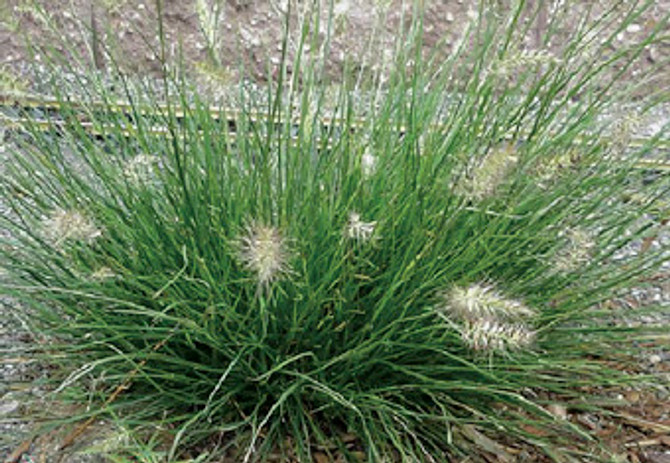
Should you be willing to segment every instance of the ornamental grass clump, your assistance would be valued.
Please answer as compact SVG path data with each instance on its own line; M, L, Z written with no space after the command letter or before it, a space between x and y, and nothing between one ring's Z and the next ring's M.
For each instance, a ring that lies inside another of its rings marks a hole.
M122 112L98 73L85 78L75 106L55 72L52 81L61 120L50 128L29 119L20 136L10 136L12 159L0 181L0 195L9 212L1 217L0 263L5 272L1 293L14 298L40 342L36 348L48 365L54 400L72 403L73 416L44 416L46 422L64 432L63 452L74 447L91 420L114 422L165 461L309 461L427 462L494 457L489 453L540 452L560 462L587 451L608 458L607 450L580 425L553 417L544 400L597 410L587 399L601 390L636 381L622 369L653 329L610 326L612 312L600 304L642 282L669 258L666 250L650 245L642 253L628 252L637 243L654 241L668 215L661 200L670 190L669 176L639 166L663 142L659 134L627 148L626 156L611 156L611 108L634 94L643 116L662 103L668 94L643 95L661 73L656 66L642 68L634 81L623 78L668 22L660 19L641 42L610 49L619 31L648 11L652 2L596 12L593 2L556 11L540 50L554 43L551 62L516 69L502 78L489 67L519 53L537 15L532 3L521 1L504 11L486 2L449 57L423 47L421 7L399 24L397 54L383 75L370 75L360 63L345 62L340 76L325 60L331 55L332 9L319 9L319 2L301 2L299 12L286 12L283 58L263 92L251 93L245 83L233 91L235 108L213 111L166 61L161 61L167 100L147 90L139 99L130 79L118 77L130 105ZM549 176L543 168L564 154L579 160ZM581 21L566 30L572 9L577 8ZM112 70L119 59L107 48ZM129 459L139 451L118 449Z

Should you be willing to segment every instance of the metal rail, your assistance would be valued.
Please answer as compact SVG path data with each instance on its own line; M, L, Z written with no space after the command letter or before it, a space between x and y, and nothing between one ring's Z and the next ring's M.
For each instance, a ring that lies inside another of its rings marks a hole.
M81 112L77 122L94 137L105 137L109 132L104 131L106 124L97 124L91 121L88 115L98 113L118 114L128 117L129 123L126 128L118 132L118 126L108 125L109 128L114 128L118 134L128 137L136 136L138 132L137 126L131 123L133 117L144 116L163 117L167 114L179 121L187 118L192 108L159 104L134 105L124 101L111 102L96 102L64 101L51 97L43 97L35 95L0 95L0 109L19 111L24 113L31 110L43 112L43 116L59 114L63 109ZM269 116L261 111L245 112L238 109L226 107L210 107L206 109L212 118L227 124L230 138L234 140L237 136L237 122L242 116L250 122L267 121ZM41 119L5 116L0 111L0 122L6 125L9 130L25 130L29 125L41 131L67 130L67 122L62 119ZM636 162L635 168L670 172L670 160L644 159ZM344 121L337 118L321 116L319 120L320 126L325 129L344 126ZM641 148L651 141L652 137L632 137L627 144L633 148ZM165 136L170 136L169 129L159 126L146 129L147 133ZM670 151L670 139L655 140L655 148ZM358 118L348 124L352 131L362 127L368 122L363 118ZM407 129L403 125L397 129L399 136L405 135ZM586 137L577 137L574 144L580 144L586 141ZM443 127L436 123L432 129L438 130ZM278 118L275 123L282 123ZM333 142L329 139L328 146Z

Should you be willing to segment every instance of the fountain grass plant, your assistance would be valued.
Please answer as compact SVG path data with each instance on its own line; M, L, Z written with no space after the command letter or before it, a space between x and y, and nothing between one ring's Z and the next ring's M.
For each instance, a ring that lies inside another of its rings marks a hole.
M599 407L588 402L599 390L641 380L624 372L638 351L635 342L655 329L614 326L605 301L642 283L669 255L653 247L638 253L622 252L657 234L669 185L667 174L645 182L650 172L636 168L637 160L655 151L660 134L629 149L623 130L612 133L618 105L635 97L642 118L668 95L645 93L665 62L649 68L633 81L622 79L646 46L661 39L662 21L639 43L611 50L616 34L638 18L653 3L621 4L596 14L588 6L563 46L531 51L520 49L537 13L522 0L506 13L486 4L446 62L422 48L422 16L418 5L399 38L396 55L384 75L358 75L350 66L334 86L326 79L330 29L318 31L319 15L329 19L333 10L311 5L295 37L287 26L281 70L257 100L240 85L232 129L164 62L165 83L178 91L165 101L147 89L141 100L128 89L129 112L118 112L113 95L90 74L80 90L85 110L72 104L55 73L52 87L64 122L43 131L34 120L17 142L0 191L11 212L0 220L10 235L0 249L6 279L1 292L16 299L40 342L38 350L53 368L54 397L87 405L78 415L52 421L74 427L90 417L118 422L155 453L143 461L175 461L199 454L197 461L220 461L224 454L234 461L312 461L316 457L349 461L442 461L529 446L557 461L594 451L598 440L569 420L551 413L550 404L564 404L571 409ZM565 14L557 10L550 21L544 45L564 33ZM137 449L113 461L137 461L143 453Z

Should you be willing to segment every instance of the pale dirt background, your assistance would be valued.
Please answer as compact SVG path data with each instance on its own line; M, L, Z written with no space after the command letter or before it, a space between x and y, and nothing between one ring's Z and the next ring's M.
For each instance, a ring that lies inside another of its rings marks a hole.
M25 46L27 40L36 45L53 47L57 51L64 51L63 43L67 43L83 55L85 64L104 69L110 66L101 44L110 43L118 65L124 72L157 76L161 66L158 57L158 24L155 0L0 0L0 69L11 70L30 59ZM203 81L234 82L240 78L240 63L244 63L246 77L261 82L273 75L281 56L282 17L289 0L162 0L167 53L173 59L182 58L191 72ZM334 0L333 17L334 35L328 61L329 74L338 78L346 58L354 70L380 67L391 56L399 24L412 13L411 0ZM479 2L475 0L426 0L424 51L447 57L458 42L465 26L477 13ZM610 0L529 0L529 8L539 7L538 19L523 39L525 49L558 49L570 33L566 28L551 44L543 44L544 33L555 12L564 12L576 22L584 16L587 6L593 6L593 16L617 3L622 3L622 9L635 2ZM612 50L644 35L655 27L659 19L670 12L670 0L655 0L649 12L627 27L611 45ZM670 40L667 36L663 41L647 47L639 63L641 67L659 65L670 58ZM291 0L292 12L289 28L294 31L307 2L303 0ZM485 0L489 10L505 11L510 9L511 0ZM658 85L670 87L670 67L666 64L659 72L668 76ZM325 30L328 21L323 14L320 20L321 29ZM328 11L328 0L319 0L324 11ZM628 77L634 78L638 71L633 70ZM48 23L55 24L55 30L50 29ZM39 53L33 60L43 60ZM375 40L372 44L368 38L374 35ZM289 54L296 48L290 45ZM33 3L43 8L34 8Z

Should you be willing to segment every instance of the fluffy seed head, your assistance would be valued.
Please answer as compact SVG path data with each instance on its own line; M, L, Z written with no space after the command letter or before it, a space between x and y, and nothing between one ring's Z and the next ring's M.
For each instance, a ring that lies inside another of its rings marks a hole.
M578 167L581 160L579 153L573 150L569 150L552 156L548 156L540 158L538 163L534 170L534 175L538 180L538 186L545 189L553 182L557 179L570 174L574 169Z
M471 323L467 323L461 332L461 337L464 343L471 349L477 351L492 351L503 352L511 350L518 350L531 345L535 338L535 332L523 323L503 323L498 321L487 319L482 319Z
M99 268L94 272L90 276L91 280L101 282L99 281L104 281L112 279L118 276L108 267L104 266Z
M350 12L351 8L350 0L340 0L335 3L333 10L334 15L337 19L343 16L347 16Z
M129 160L124 166L123 173L128 182L136 186L143 186L151 183L154 179L154 167L158 162L158 157L150 155L140 154Z
M0 68L0 91L5 95L11 96L16 95L21 95L25 93L28 87L27 82L23 79L20 78L9 71L8 67Z
M255 274L259 287L267 287L274 281L291 274L292 270L289 263L290 253L287 241L277 228L257 223L253 223L245 227L244 233L237 239L238 258L244 266Z
M573 272L584 266L589 262L596 247L596 243L589 232L580 228L571 228L562 233L565 238L564 246L555 254L553 264L554 268L559 272L565 274Z
M509 77L518 72L525 72L530 69L540 66L546 66L559 64L560 60L548 51L541 50L535 51L519 51L495 63L490 70L493 74L499 77Z
M57 209L47 218L42 222L42 227L45 237L56 245L60 245L66 241L69 240L90 242L102 235L102 232L90 219L80 212L76 210L65 210Z
M507 298L497 292L492 285L476 283L464 288L456 286L444 294L444 305L439 309L459 322L477 322L485 319L502 321L517 320L535 315L535 311L519 301Z
M476 160L468 167L469 175L465 177L454 187L457 194L464 196L474 201L481 201L487 198L494 196L498 189L505 181L510 172L518 162L518 157L514 155L513 147L508 147L505 149L501 149L490 152L484 157Z
M367 148L362 156L361 161L361 166L363 173L365 177L369 177L374 174L376 170L377 162L377 157L372 154Z
M350 215L346 230L346 234L349 238L359 242L364 242L369 240L373 234L377 223L376 221L370 222L362 222L360 216L357 212L352 212Z
M617 118L615 122L611 127L609 131L609 148L605 154L604 160L619 160L626 159L630 154L630 144L633 137L640 127L643 120L638 114L634 113L624 114Z
M222 100L227 95L226 90L228 90L233 80L230 70L221 66L217 66L207 60L194 63L195 72L196 72L195 78L199 89L202 93L208 95L214 100Z

